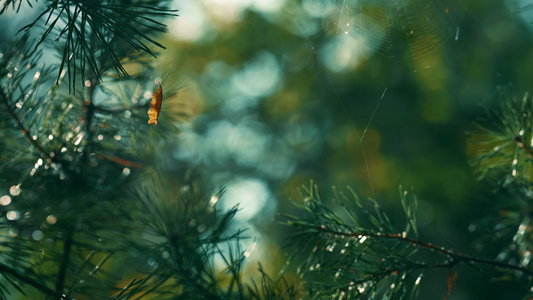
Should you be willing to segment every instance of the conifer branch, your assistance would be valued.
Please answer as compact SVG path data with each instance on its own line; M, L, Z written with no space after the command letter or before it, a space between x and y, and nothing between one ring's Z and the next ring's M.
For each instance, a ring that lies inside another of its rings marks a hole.
M517 144L527 155L529 159L533 159L533 153L532 149L525 144L522 138L518 135L514 137L514 140Z
M9 275L19 280L24 283L29 285L50 296L56 297L58 299L66 300L70 300L70 298L59 292L55 291L51 289L31 278L20 274L20 273L13 269L5 265L0 263L0 273Z
M50 159L54 162L57 162L57 158L49 153L34 139L30 133L29 129L26 128L13 109L10 104L9 100L2 87L0 87L0 96L7 110L21 131L30 143L31 144L44 155L45 158Z
M66 274L67 269L70 259L70 253L72 248L73 242L73 232L70 228L66 233L63 249L61 265L60 266L56 283L56 291L63 293L65 285Z
M446 255L452 260L441 264L431 265L423 265L425 269L435 267L439 268L444 267L451 267L459 263L474 263L483 264L491 267L508 269L522 272L533 277L533 270L523 267L511 264L480 258L458 252L434 245L423 241L398 234L377 233L365 232L349 232L337 231L326 228L314 227L313 229L320 233L332 234L337 236L358 237L367 237L391 239L397 240L414 245L418 245L424 248L436 251Z

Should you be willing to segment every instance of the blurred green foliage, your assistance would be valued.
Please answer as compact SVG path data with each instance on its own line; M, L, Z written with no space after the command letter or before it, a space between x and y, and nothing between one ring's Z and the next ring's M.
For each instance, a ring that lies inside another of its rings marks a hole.
M302 17L306 1L288 1L277 10L267 11L253 6L205 1L184 2L176 26L179 30L171 31L167 40L168 49L161 58L161 66L169 66L169 77L176 81L190 80L200 92L194 100L202 106L189 132L183 132L176 150L180 168L184 165L197 167L205 173L209 183L215 186L250 177L266 181L276 200L279 211L291 211L287 198L298 198L296 188L311 178L321 187L352 185L360 195L374 196L388 209L397 209L397 185L414 186L419 198L419 226L422 239L437 242L450 238L456 247L472 253L482 252L491 257L497 254L497 245L482 249L479 243L471 243L491 228L481 229L476 222L488 214L493 214L491 187L478 183L468 162L477 152L479 146L467 144L465 131L474 129L472 122L484 113L483 107L490 107L502 101L497 92L498 85L509 86L519 95L530 88L532 31L527 11L522 11L518 1L469 1L466 12L445 25L452 28L447 35L436 35L442 42L437 48L422 55L413 55L406 34L393 27L390 33L391 49L380 49L336 71L328 67L326 60L362 51L355 46L341 51L327 45L343 36L336 28L340 19L330 18L317 6L309 8L320 17ZM490 277L465 268L450 299L490 298L495 299L517 298L519 294L510 282L489 283ZM425 278L421 291L421 298L439 297L446 291L445 275ZM247 91L242 85L261 90L255 83L270 80L270 76L280 76L273 88L262 94ZM222 119L235 126L222 137L210 134L210 126L217 126ZM204 144L217 143L235 143L237 150L228 147L227 153L211 153ZM253 136L261 143L249 144L239 138L241 128L258 128ZM268 235L281 229L258 215L255 220ZM258 150L253 163L242 162L238 156ZM186 147L196 147L201 154L181 155ZM259 62L265 54L269 57L271 66L263 67ZM274 176L263 165L277 165ZM423 12L412 17L424 18ZM206 158L212 156L216 163Z
M316 1L184 1L173 2L181 17L169 23L170 30L162 42L167 48L157 60L158 70L163 75L163 84L179 90L176 95L165 99L164 110L187 116L178 137L165 136L165 142L156 145L161 153L154 162L168 177L180 177L188 168L197 171L209 190L225 185L227 189L219 204L226 209L240 202L241 211L234 214L239 227L249 227L248 235L260 238L248 271L255 269L254 260L274 262L264 266L268 273L276 273L285 262L281 241L288 229L278 225L277 212L295 212L288 199L300 199L296 189L311 179L321 187L351 185L361 196L375 197L387 211L399 211L390 215L392 222L404 219L397 196L397 186L414 186L419 200L418 224L420 239L440 244L449 239L458 250L495 258L503 244L486 242L496 224L481 221L488 215L498 215L492 204L494 186L478 183L468 162L482 146L467 143L466 131L475 129L471 122L484 114L483 107L493 108L501 101L496 86L510 86L518 95L529 89L533 62L531 17L521 1L428 1L429 12L422 6L407 7L410 22L401 14L388 16L396 23L385 29L358 34L345 26L350 15L359 13L349 5L341 14L329 13L327 3L342 3L328 0ZM505 280L490 282L491 274L485 275L473 269L462 268L450 299L514 299L525 293L521 284ZM420 299L440 298L447 293L446 271L437 271L425 277L420 290ZM405 24L436 24L433 31L420 36ZM376 18L390 11L378 12L365 8L362 15ZM15 31L10 21L0 20L2 27ZM446 11L446 2L458 10ZM244 250L252 243L243 240Z

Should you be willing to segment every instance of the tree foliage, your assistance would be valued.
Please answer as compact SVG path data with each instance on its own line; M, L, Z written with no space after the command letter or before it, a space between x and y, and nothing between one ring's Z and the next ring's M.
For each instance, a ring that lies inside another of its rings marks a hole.
M509 89L502 89L502 107L479 123L479 130L470 134L472 141L480 143L482 151L472 162L481 180L487 180L506 194L494 202L500 212L498 238L507 241L495 259L462 253L450 244L437 245L427 241L418 231L417 218L418 202L414 192L400 188L400 202L405 218L400 221L390 217L375 199L362 200L350 187L345 193L334 188L331 200L321 198L315 183L302 187L300 200L294 200L297 211L281 219L291 233L286 238L287 264L278 275L268 274L260 264L256 281L243 272L250 249L241 249L241 241L248 238L245 230L234 230L231 225L239 208L223 211L216 205L224 190L208 193L190 175L178 186L173 186L155 162L168 137L178 132L176 126L179 114L163 110L164 120L156 128L146 125L148 103L142 91L155 89L160 82L150 60L158 54L153 47L165 48L156 41L157 34L166 30L164 19L175 16L167 1L80 1L48 0L38 6L33 1L9 0L2 4L0 15L10 9L19 10L24 3L42 10L36 19L21 29L16 39L0 49L0 185L0 240L0 299L91 299L295 299L299 298L326 299L397 299L416 298L427 273L443 269L447 271L445 296L451 294L462 267L471 267L499 277L524 283L523 295L528 295L533 273L531 266L531 166L533 159L533 103L528 94L517 100ZM43 46L53 48L59 58L56 63L42 63Z

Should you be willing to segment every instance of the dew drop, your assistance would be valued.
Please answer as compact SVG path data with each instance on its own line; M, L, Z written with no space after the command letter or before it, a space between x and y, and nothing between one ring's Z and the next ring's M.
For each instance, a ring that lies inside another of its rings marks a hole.
M38 241L42 240L43 236L44 236L42 231L40 230L36 230L32 232L32 238L37 241Z
M127 176L131 173L131 170L128 168L124 168L122 172L122 175Z
M422 272L418 277L415 282L415 285L418 285L420 282L423 276Z
M47 215L46 222L49 223L51 225L55 224L57 221L57 217L53 215L49 215L48 217Z
M74 141L74 145L76 145L76 146L80 144L83 138L84 134L81 132L76 136L76 140Z
M84 83L85 87L90 87L91 85L91 81L90 80L86 80Z
M145 99L150 99L152 96L152 92L150 91L145 91L144 96Z
M9 233L12 237L14 237L18 236L19 232L20 231L16 228L10 228Z
M38 71L37 71L34 76L33 79L36 80L40 78L41 73Z
M164 259L168 259L170 256L169 252L168 251L164 251L162 254L162 258Z
M198 232L200 233L204 232L207 228L206 229L206 225L202 224L201 223L198 227Z
M100 135L97 136L99 137L97 137L99 141L102 141L104 137L101 133Z
M334 252L333 251L335 248L336 244L334 241L334 243L326 247L326 250L330 252Z
M127 110L125 110L123 114L125 118L130 118L131 116L131 111Z
M9 211L6 213L6 217L8 220L13 221L18 220L20 217L20 215L18 211L12 210L14 211Z
M210 200L209 203L210 206L214 206L218 203L219 199L219 196L217 195L213 195Z
M19 185L13 186L10 188L10 194L13 196L17 196L21 193L20 184Z
M250 248L249 246L247 250L246 248L246 252L243 253L244 257L250 257L254 251L256 246L257 246L257 242L252 242L254 243L250 244Z
M122 140L121 139L121 136L117 134L117 135L114 136L114 139L118 141Z
M149 266L153 266L156 262L155 259L151 258L150 257L147 261L147 263Z
M9 205L11 202L11 197L7 195L3 195L5 196L0 197L0 205L5 206Z

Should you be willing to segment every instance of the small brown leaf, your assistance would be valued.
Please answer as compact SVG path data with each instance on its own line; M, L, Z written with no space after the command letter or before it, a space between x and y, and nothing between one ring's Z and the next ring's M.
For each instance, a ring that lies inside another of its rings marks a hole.
M149 117L148 124L152 124L157 125L158 118L161 110L162 104L163 93L162 92L162 87L160 84L158 88L152 96L152 100L150 103L150 108L148 112L147 113Z

